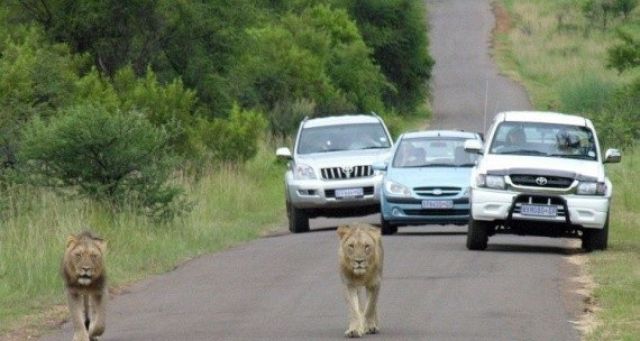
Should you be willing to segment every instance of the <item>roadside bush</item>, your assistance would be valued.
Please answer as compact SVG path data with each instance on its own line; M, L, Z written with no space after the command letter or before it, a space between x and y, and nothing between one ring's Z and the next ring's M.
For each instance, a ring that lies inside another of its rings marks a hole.
M199 139L203 141L211 158L215 160L221 161L244 162L256 155L258 148L258 142L264 129L267 127L267 123L261 112L242 110L238 105L234 105L228 119L214 119L212 122L204 119L199 119L197 130L200 135Z
M69 193L82 195L111 204L115 208L123 208L126 203L143 209L151 215L168 216L173 208L170 204L181 194L181 189L166 184L172 169L173 160L168 148L168 134L163 130L154 126L140 114L134 111L112 113L99 106L83 105L66 110L59 115L50 119L36 118L26 127L23 134L23 147L19 155L29 176L30 183L64 189Z

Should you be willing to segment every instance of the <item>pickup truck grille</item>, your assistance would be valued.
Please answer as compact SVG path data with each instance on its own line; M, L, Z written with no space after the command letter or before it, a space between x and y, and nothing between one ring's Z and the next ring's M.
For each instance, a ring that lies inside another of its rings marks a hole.
M348 179L357 178L368 177L373 175L373 168L369 165L360 165L356 166L342 167L337 167L321 168L321 174L322 178L326 180L333 180Z
M432 187L414 187L414 191L418 196L425 197L438 197L455 196L461 191L461 187L441 187L436 186Z
M528 175L522 174L512 174L510 176L512 183L516 185L525 186L547 188L566 188L570 187L573 182L573 179L565 177L553 176Z

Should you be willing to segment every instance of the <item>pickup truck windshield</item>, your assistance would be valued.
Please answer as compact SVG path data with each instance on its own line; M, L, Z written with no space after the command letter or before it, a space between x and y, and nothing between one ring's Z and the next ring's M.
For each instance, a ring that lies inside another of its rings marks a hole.
M325 126L309 128L304 128L301 133L297 149L298 154L305 154L352 150L390 148L391 144L385 130L381 124L377 123L363 123L361 124L352 124Z
M518 155L554 157L589 160L597 160L597 151L594 134L589 128L580 126L529 122L503 122L498 126L491 143L489 154Z

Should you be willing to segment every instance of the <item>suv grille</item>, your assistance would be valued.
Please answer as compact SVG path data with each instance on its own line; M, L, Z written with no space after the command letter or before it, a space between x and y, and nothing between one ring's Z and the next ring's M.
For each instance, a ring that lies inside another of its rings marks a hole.
M512 183L516 185L536 187L557 188L566 188L570 187L573 182L573 179L565 177L551 176L528 175L520 174L514 174L510 176Z
M337 167L321 168L321 175L323 179L331 180L340 179L348 179L355 178L368 177L373 175L373 168L369 165L360 165L356 166L342 167Z
M439 187L435 186L433 187L418 187L414 188L414 191L417 195L425 197L434 197L455 196L461 191L461 187Z

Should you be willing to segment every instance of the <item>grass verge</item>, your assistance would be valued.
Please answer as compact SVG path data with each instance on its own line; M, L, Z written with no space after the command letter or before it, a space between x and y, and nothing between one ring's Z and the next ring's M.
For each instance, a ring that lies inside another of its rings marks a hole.
M637 76L637 71L620 75L606 67L606 50L615 40L614 29L602 29L585 19L576 2L547 0L520 1L516 0L500 0L493 3L499 20L496 30L494 54L502 70L523 83L529 92L535 107L542 110L555 110L563 112L579 112L588 116L598 112L609 98L614 88ZM596 283L591 295L598 308L594 310L595 324L583 338L590 340L639 340L640 335L640 199L635 184L640 183L640 174L636 171L640 165L640 147L625 149L622 164L607 166L609 175L614 185L614 190L608 251L589 253L586 266ZM624 24L621 19L610 22L611 27ZM637 10L630 20L639 16Z
M282 226L285 218L282 184L283 165L276 163L273 151L264 146L258 156L244 166L217 166L205 171L201 178L182 177L174 180L186 188L187 196L195 206L190 213L170 223L159 224L131 212L113 213L101 206L85 200L65 200L46 190L21 187L11 188L4 198L9 208L1 221L0 230L0 335L16 335L17 329L38 335L45 325L60 322L60 316L66 315L66 309L50 308L64 303L63 285L58 272L66 236L89 226L109 242L107 262L111 287L117 287L146 277L150 274L165 272L188 259L206 253L217 251L258 237L267 230ZM13 339L26 339L29 335L22 335Z

